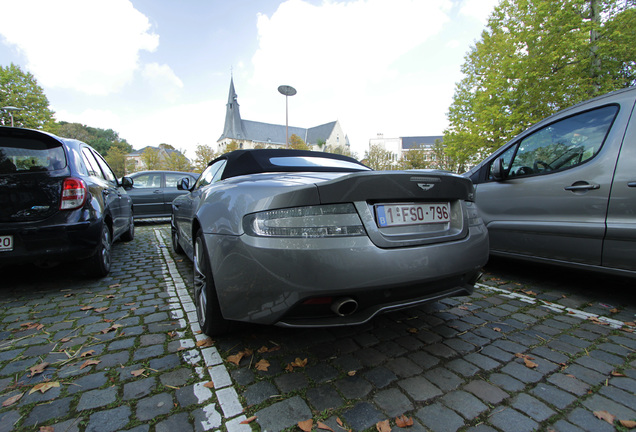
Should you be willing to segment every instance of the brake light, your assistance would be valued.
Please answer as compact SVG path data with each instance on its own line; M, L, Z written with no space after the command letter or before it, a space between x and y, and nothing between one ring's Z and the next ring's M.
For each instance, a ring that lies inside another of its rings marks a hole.
M62 186L62 194L60 206L60 210L71 210L79 208L83 206L86 200L87 190L85 183L79 179L70 177L65 179Z

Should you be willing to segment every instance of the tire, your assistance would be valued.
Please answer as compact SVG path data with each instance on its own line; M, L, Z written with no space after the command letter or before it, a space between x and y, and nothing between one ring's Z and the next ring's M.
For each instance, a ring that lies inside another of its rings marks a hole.
M194 293L197 316L199 325L203 333L209 336L215 336L227 333L230 329L230 322L224 319L221 311L215 286L212 275L210 261L205 244L204 238L201 229L196 233L193 258L194 268Z
M108 225L104 222L102 225L102 232L100 237L100 241L97 252L87 260L87 273L92 277L99 277L97 278L105 277L110 271L112 263L112 235Z
M179 243L179 236L177 228L175 227L174 220L173 220L171 224L171 230L172 248L175 253L181 255L185 254L184 250Z
M128 231L121 235L121 240L125 242L133 241L135 233L134 219L132 215L130 217Z

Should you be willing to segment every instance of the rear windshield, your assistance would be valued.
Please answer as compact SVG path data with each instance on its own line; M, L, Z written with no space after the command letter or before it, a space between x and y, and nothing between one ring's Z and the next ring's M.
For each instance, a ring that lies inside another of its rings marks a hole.
M299 157L274 157L270 158L270 163L273 165L283 167L296 167L301 168L324 167L344 169L350 169L363 171L369 169L359 164L341 160L317 157L311 157L301 156Z
M0 143L0 174L6 174L26 172L39 172L59 170L65 168L67 165L65 154L61 143L53 142L43 142L38 140L21 138L3 137Z

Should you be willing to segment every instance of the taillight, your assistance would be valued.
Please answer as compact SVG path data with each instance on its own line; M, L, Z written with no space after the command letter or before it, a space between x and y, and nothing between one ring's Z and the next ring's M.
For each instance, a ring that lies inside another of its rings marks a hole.
M60 210L71 210L79 208L83 206L86 199L87 191L85 183L81 180L76 178L66 178L63 183L62 188L62 194L60 206Z

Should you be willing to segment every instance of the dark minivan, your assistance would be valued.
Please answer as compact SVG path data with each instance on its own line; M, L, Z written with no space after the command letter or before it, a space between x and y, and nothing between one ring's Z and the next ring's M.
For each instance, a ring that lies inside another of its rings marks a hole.
M61 138L41 131L0 126L0 267L13 264L29 263L48 265L64 261L81 260L85 270L90 276L103 277L109 273L111 266L111 248L114 241L120 238L129 242L134 236L132 202L123 188L133 182L125 177L120 183L102 156L85 143L76 140Z

